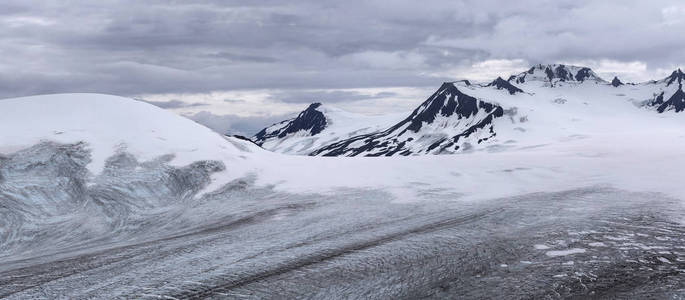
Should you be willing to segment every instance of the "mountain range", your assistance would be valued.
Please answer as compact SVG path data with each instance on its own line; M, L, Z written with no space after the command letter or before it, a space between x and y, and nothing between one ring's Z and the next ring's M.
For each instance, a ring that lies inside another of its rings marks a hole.
M526 298L612 298L677 298L683 293L683 197L685 186L676 183L685 169L685 119L680 113L683 109L682 73L679 69L664 79L637 84L602 80L584 68L537 67L511 78L479 83L467 81L447 82L411 112L381 116L359 115L316 102L294 118L263 130L256 139L263 147L297 155L274 153L247 141L222 135L186 118L143 101L102 94L55 94L0 100L0 168L0 299L65 298L195 299L249 296L255 298L418 298L490 297L491 292Z
M266 127L250 139L267 150L288 154L319 156L379 156L441 154L476 151L492 151L520 147L528 147L561 139L590 135L611 120L610 126L633 126L642 122L652 122L658 114L682 112L685 108L685 95L682 85L685 75L679 68L666 78L640 83L625 83L616 77L609 81L604 80L590 68L560 64L538 64L523 72L504 78L499 77L490 82L476 83L466 80L443 83L433 94L410 113L379 116L369 116L351 113L322 103L313 103L296 117Z

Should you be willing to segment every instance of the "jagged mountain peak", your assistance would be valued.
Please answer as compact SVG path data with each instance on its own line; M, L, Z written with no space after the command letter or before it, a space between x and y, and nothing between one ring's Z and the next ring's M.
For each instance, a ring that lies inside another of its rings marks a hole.
M321 106L322 104L319 102L313 102L315 103L311 103L306 110L312 110L317 108Z
M454 82L448 82L451 83L456 84L460 84L466 86L470 86L473 84L470 81L466 79L461 79L463 80L452 81Z
M677 113L685 111L685 93L683 90L683 81L685 81L685 73L679 68L672 72L669 76L660 80L648 82L651 84L656 84L660 92L655 93L654 99L650 101L647 105L655 108L660 114L669 111L673 111Z
M466 118L471 117L477 114L480 108L484 108L489 114L496 106L479 100L462 92L451 82L444 82L441 86L434 94L417 108L405 121L409 123L407 129L415 132L419 131L424 123L432 123L438 116L449 117L455 114L457 118Z
M539 64L532 67L528 70L517 75L511 76L509 80L519 84L531 81L556 82L582 82L589 81L604 82L604 80L595 73L590 68L563 64Z
M478 144L495 136L493 120L504 115L504 110L499 105L483 101L464 93L452 82L444 82L439 89L413 111L409 116L386 130L374 133L360 135L325 146L311 153L310 155L337 156L379 156L406 155L451 153L469 148L471 143Z
M253 140L268 150L285 153L296 154L334 156L385 156L453 153L472 149L483 143L482 150L491 144L507 148L512 146L502 144L502 137L537 135L537 132L526 133L535 126L528 120L556 120L556 114L567 114L566 107L575 109L579 103L586 107L595 104L599 108L604 102L589 102L593 99L615 99L621 103L626 102L652 109L660 113L685 111L685 91L681 88L685 75L680 68L664 79L637 85L623 82L615 75L610 81L601 80L590 68L563 64L539 64L518 75L513 75L507 81L500 76L489 82L470 82L466 80L443 82L433 94L422 102L409 114L398 114L390 118L372 120L314 102L297 117L272 126L257 134ZM516 139L508 139L504 143L515 143ZM616 91L623 85L632 87ZM547 101L554 104L546 106Z
M681 85L682 83L685 79L685 74L679 67L678 69L673 71L669 76L659 81L656 82L661 83L665 83L667 87L674 83Z
M325 129L328 123L326 116L320 109L323 104L316 102L311 104L295 118L278 123L263 129L253 137L253 141L259 145L268 139L273 137L284 138L285 136L299 132L305 132L309 135L316 135Z
M616 76L612 79L611 84L611 85L615 87L618 87L625 84L622 82L621 81L617 76Z
M650 105L655 107L659 113L663 113L667 111L673 111L677 113L681 112L685 110L685 92L683 92L682 88L678 88L673 95L668 98L668 100L664 100L665 96L665 92L661 92L650 104Z
M392 113L381 115L370 115L348 111L328 104L312 103L295 117L272 125L263 129L251 138L253 142L265 149L279 153L306 155L325 145L359 135L386 129L405 117L402 113Z
M509 94L513 95L517 93L523 93L523 90L515 86L508 81L503 79L502 77L496 77L498 78L485 86L488 87L494 87L497 89L503 89L508 90Z

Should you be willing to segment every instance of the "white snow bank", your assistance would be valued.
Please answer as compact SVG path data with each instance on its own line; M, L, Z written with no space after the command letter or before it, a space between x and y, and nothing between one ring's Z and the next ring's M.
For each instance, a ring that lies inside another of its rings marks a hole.
M220 160L226 164L230 172L238 173L234 166L241 151L219 134L190 120L143 102L116 96L97 94L56 94L0 100L0 127L3 131L0 135L0 153L10 153L33 145L44 140L66 143L86 142L92 151L92 161L87 167L94 175L101 171L107 158L121 148L133 154L141 161L152 159L161 155L174 154L175 158L171 161L172 165L181 166L200 160Z

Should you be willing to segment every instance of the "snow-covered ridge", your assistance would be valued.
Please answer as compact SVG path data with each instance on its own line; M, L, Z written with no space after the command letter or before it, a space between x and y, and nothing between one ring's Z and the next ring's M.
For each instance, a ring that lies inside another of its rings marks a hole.
M349 112L336 107L319 103L313 103L293 119L283 121L268 127L257 133L252 139L256 143L267 150L290 154L308 154L322 146L359 135L384 129L397 122L403 116L397 115L369 116Z
M683 81L685 78L685 74L679 69L674 71L673 71L671 75L663 79L647 83L641 85L645 88L650 88L655 90L653 99L647 103L647 106L655 108L657 112L662 113L669 111L672 111L678 113L685 110L685 93L683 90Z
M127 98L100 94L57 94L0 100L0 126L3 130L0 135L0 256L4 261L6 255L28 257L42 253L83 246L83 243L130 240L145 231L159 237L159 231L166 232L182 229L197 223L198 217L178 218L178 211L185 211L202 196L224 190L235 178L242 178L256 169L249 156L268 157L272 154L250 143L223 136L188 119L147 103ZM201 222L210 219L204 213Z
M295 134L303 130L303 134L312 136L317 134L324 130L328 124L326 117L322 111L317 110L321 105L321 103L312 103L309 107L300 113L296 118L278 123L264 129L255 135L254 139L257 144L263 144L266 140L277 137L278 138L283 138L290 134Z
M517 84L533 81L539 81L551 84L558 82L583 82L587 81L600 82L606 82L590 69L591 68L560 64L551 64L547 65L539 64L532 67L528 70L517 75L513 75L507 80Z
M487 140L495 135L492 123L493 119L503 116L503 109L497 105L482 101L462 93L453 83L444 83L436 92L416 109L406 118L388 129L381 132L366 135L362 135L343 141L331 144L313 152L312 155L335 156L354 156L358 155L375 156L430 154L450 153L458 150Z
M682 83L685 79L685 73L683 73L681 69L677 69L672 72L672 74L665 78L660 80L656 81L657 84L665 84L666 86L670 86L671 84L682 85Z
M523 93L524 91L510 83L510 82L500 77L499 77L493 81L485 86L488 87L493 87L497 89L502 89L506 90L510 93L509 94L513 95L517 93Z
M685 92L681 89L685 74L678 69L664 79L637 84L623 82L616 77L610 82L605 81L588 68L558 64L533 66L528 70L505 80L501 77L487 83L472 83L467 80L445 83L408 117L378 127L366 126L367 130L347 130L345 134L323 139L308 132L286 136L274 136L265 143L267 150L292 154L335 156L381 156L455 153L469 150L506 149L561 139L565 136L584 136L593 134L594 130L607 126L604 120L615 119L615 124L610 126L632 126L637 119L652 122L665 122L651 118L660 113L685 111ZM475 106L481 111L473 114L450 113L453 106L462 109ZM344 122L359 124L364 123L341 118L335 123L337 127ZM632 120L614 116L618 112L627 115L634 115ZM283 128L288 121L273 126ZM262 132L270 132L274 129L267 128ZM500 107L489 111L487 107ZM325 113L327 117L335 114Z
M204 160L215 160L234 165L242 151L229 142L224 137L197 123L144 102L116 96L97 94L57 94L0 100L0 109L3 113L0 123L3 133L0 137L0 154L7 154L36 145L43 140L66 144L70 144L83 142L92 153L87 168L94 176L102 171L107 159L118 152L124 151L133 155L140 161L146 161L167 155L173 156L169 164L181 166ZM230 172L240 173L235 167Z

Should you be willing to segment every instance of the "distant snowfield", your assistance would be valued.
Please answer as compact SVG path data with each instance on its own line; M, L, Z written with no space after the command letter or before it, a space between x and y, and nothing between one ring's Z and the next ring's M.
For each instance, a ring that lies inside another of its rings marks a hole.
M402 202L420 199L427 186L449 193L462 193L461 199L482 199L534 192L564 190L568 188L595 185L611 186L632 191L656 191L680 198L685 189L667 178L678 178L685 167L685 159L681 155L685 149L685 119L682 114L670 112L659 114L638 104L654 96L652 91L639 85L627 85L616 88L609 85L590 83L562 85L552 88L532 83L519 85L527 93L510 96L503 90L458 86L464 93L496 103L508 110L515 109L516 114L511 117L505 116L494 121L497 136L474 150L452 155L436 155L401 157L316 157L284 156L265 153L270 159L255 159L262 172L259 180L265 184L278 182L277 187L293 192L330 190L340 187L390 188ZM270 169L273 164L280 167Z
M277 183L276 187L291 192L320 192L345 187L386 188L395 193L400 201L414 201L422 198L422 194L428 187L437 188L446 193L462 193L461 199L483 199L537 192L564 190L570 188L596 185L609 186L632 191L648 191L661 192L677 198L685 192L685 188L668 179L681 177L685 162L681 154L685 149L685 130L662 130L652 131L604 134L591 136L570 136L553 144L534 145L527 149L434 156L399 157L363 157L345 158L281 156L270 154L273 159L256 160L254 164L259 166L258 182L264 184ZM271 169L277 160L278 168Z
M636 84L613 85L593 75L582 81L549 81L542 66L537 66L511 79L523 91L511 94L505 89L462 81L451 83L462 93L502 107L506 113L493 121L495 136L482 143L472 142L483 136L478 133L466 140L471 147L461 147L457 155L434 155L406 157L361 157L384 147L378 147L353 158L339 157L286 157L257 152L254 166L259 164L258 182L291 192L312 191L332 191L341 187L382 188L395 194L398 201L420 201L425 194L444 193L454 199L467 200L492 198L536 192L556 191L587 186L609 186L631 191L646 191L659 192L674 197L681 197L685 189L672 181L681 176L685 161L681 156L685 147L685 115L671 111L658 113L656 107L648 105L662 93L664 99L678 93L683 75L679 69L665 79ZM264 147L276 152L303 154L332 140L348 139L354 127L379 128L401 118L394 117L372 122L325 105L319 111L335 122L316 136L304 130L279 139L266 139ZM419 133L407 132L413 139L406 148L412 150L411 155L422 153L436 140L458 134L463 127L473 125L469 119L448 120L439 114L431 124L424 124ZM293 151L279 145L307 144L303 151ZM570 71L583 73L581 68L570 67ZM387 137L383 142L391 141L394 137Z
M544 97L529 97L519 94L517 107L529 107L524 114L530 121L515 125L526 130L513 130L511 124L499 124L497 140L487 149L452 155L401 157L313 157L282 155L263 150L248 142L222 136L198 124L143 102L114 96L91 94L62 94L0 100L0 128L5 129L0 136L0 153L8 154L46 140L64 143L86 142L92 151L92 161L87 168L95 175L101 171L106 159L120 150L126 150L142 161L173 153L172 165L183 166L199 160L218 160L225 164L226 170L214 174L212 184L203 191L210 192L233 180L246 176L255 176L257 184L292 193L332 193L341 188L381 189L393 193L399 201L421 201L425 194L446 194L457 200L482 199L597 185L614 187L632 191L660 192L675 197L681 196L685 190L677 181L685 167L685 119L678 114L660 114L635 106L623 99L593 99L593 94L607 86L597 86L596 90L584 87L588 94L580 94L577 99L568 99L564 105L552 102L534 103L537 98L552 98L558 89L538 88L536 94L551 93ZM475 89L468 92L487 98L504 91ZM497 122L509 122L505 117ZM502 103L506 107L514 104Z

